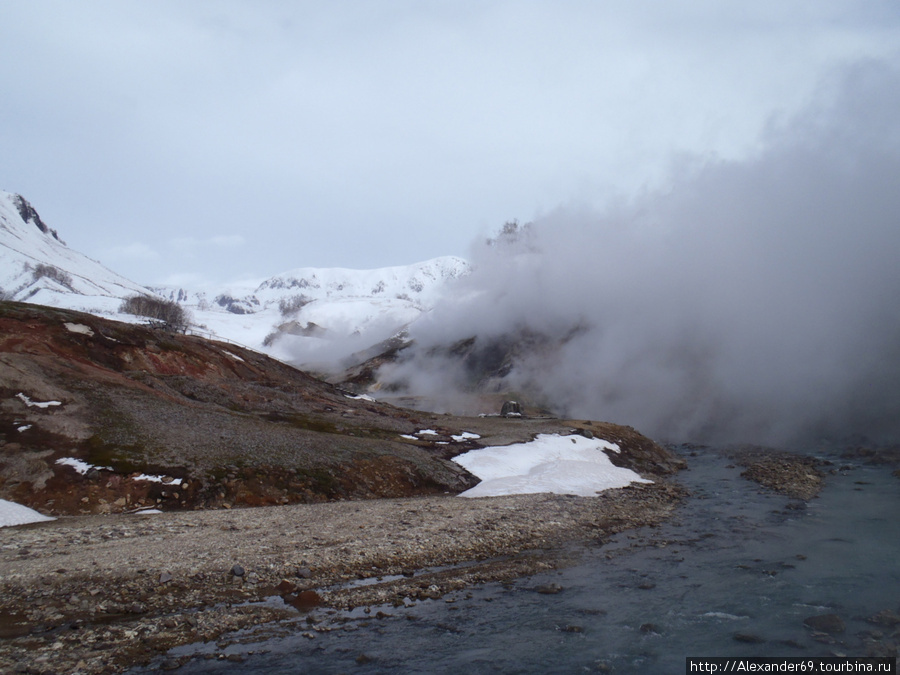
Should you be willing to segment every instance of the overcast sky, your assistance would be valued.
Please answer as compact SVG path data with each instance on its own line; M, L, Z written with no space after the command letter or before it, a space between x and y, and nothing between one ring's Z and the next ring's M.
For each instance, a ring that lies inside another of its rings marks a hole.
M862 59L900 61L900 5L895 0L617 1L254 1L0 0L0 189L23 194L70 245L140 283L194 283L266 276L301 266L377 267L406 264L446 254L467 256L472 242L512 219L526 222L563 206L600 207L612 198L665 184L676 159L742 158L758 151L764 131L808 104L831 71Z

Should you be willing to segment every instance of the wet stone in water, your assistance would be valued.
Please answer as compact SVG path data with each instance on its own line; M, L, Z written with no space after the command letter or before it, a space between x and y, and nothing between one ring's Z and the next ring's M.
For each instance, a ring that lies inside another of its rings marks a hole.
M807 617L803 622L804 625L813 630L831 634L843 633L845 630L845 622L836 614L824 614Z

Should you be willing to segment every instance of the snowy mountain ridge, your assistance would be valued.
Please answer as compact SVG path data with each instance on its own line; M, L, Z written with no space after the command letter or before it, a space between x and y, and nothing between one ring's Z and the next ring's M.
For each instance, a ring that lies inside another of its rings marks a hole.
M216 305L234 314L249 314L259 312L273 303L281 305L288 314L291 304L295 307L317 301L336 301L352 299L399 300L423 310L429 309L445 287L446 283L466 275L470 270L467 261L453 256L446 256L408 265L363 270L344 268L326 268L304 267L278 274L261 282L239 282L213 289L204 290L152 285L151 290L164 297L189 306L208 307Z
M177 302L190 311L196 331L209 336L227 339L301 366L338 360L395 335L424 313L430 310L452 282L470 272L469 264L459 257L447 256L409 265L366 270L304 267L285 272L266 279L204 288L144 286L128 280L86 256L71 249L40 218L36 210L20 195L0 191L0 297L82 311L132 323L138 318L118 311L123 299L137 294L155 296Z
M447 256L409 265L365 270L305 267L282 273L260 282L244 282L207 290L164 287L151 287L154 293L178 302L190 310L197 324L203 329L303 367L328 370L327 363L334 363L398 334L421 315L430 310L452 282L470 273L469 264L459 257Z

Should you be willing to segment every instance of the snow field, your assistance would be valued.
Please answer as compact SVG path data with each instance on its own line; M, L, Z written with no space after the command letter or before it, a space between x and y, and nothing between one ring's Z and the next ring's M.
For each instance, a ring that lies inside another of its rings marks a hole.
M582 496L591 496L608 489L624 487L634 482L651 483L633 471L613 465L603 450L619 451L618 445L599 439L588 439L581 436L562 436L558 434L540 434L533 442L475 449L452 459L483 481L475 487L459 495L463 497L482 497L539 493L572 494Z

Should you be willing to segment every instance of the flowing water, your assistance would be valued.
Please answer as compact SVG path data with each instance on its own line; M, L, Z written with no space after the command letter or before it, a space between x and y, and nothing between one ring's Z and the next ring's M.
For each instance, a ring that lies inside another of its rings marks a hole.
M305 618L229 636L235 642L223 650L210 643L177 648L169 657L195 655L178 673L544 673L557 672L684 673L686 656L781 656L882 655L900 640L891 628L865 621L881 610L900 612L900 482L887 467L851 466L836 457L822 493L806 504L762 490L740 476L741 469L720 453L695 449L679 479L693 494L669 523L618 535L606 542L585 546L578 566L505 584L489 584L409 607L388 607L344 613L316 610L315 617L336 630L311 634ZM805 617L834 613L846 623L846 631L832 637L804 627ZM557 594L538 593L550 586L562 587Z

